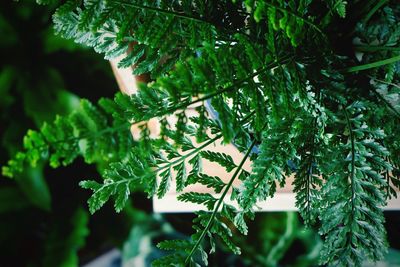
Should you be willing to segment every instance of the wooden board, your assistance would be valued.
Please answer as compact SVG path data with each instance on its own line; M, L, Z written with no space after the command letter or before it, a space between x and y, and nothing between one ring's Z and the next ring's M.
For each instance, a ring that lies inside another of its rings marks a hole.
M295 206L295 196L292 185L293 177L287 177L286 186L282 188L278 188L274 197L266 200L257 204L259 211L294 211L298 209ZM177 200L177 193L173 182L170 190L163 199L153 198L153 208L154 212L167 213L193 212L201 209L205 210L205 206L191 203L181 202ZM111 65L121 91L128 94L134 94L137 90L136 81L131 68L123 69L119 69L115 66L118 59L111 61ZM217 164L204 160L203 163L203 171L209 175L220 177L224 182L228 182L232 174L225 171L226 170ZM231 155L237 165L242 160L243 156L234 145L223 145L217 142L206 149L217 152L222 152ZM190 185L183 192L204 192L213 193L204 186L198 185ZM400 210L400 198L390 200L385 208L387 210ZM150 124L150 132L156 136L159 132L159 126L156 120L152 120ZM186 110L187 116L191 116L195 115L195 111L191 109ZM249 171L252 169L248 160L244 166L245 170ZM132 131L133 136L137 136L138 132L137 127L133 126ZM230 199L229 193L225 198L226 202L236 206ZM175 122L176 118L170 116L168 119L172 125ZM240 187L240 181L236 180L232 186Z

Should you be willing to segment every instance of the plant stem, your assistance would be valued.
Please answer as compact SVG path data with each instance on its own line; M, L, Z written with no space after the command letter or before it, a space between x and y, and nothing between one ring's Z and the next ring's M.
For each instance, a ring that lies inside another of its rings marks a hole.
M205 23L209 23L209 22L201 18L188 15L183 13L179 13L174 11L162 9L160 8L147 6L133 3L130 3L122 1L113 1L120 4L124 6L131 7L138 9L143 9L148 10L159 13L167 15L171 15L177 17L186 19L197 22Z
M365 70L382 66L400 61L400 55L378 61L366 64L355 66L344 69L344 72L353 72Z
M363 52L369 52L386 51L400 51L400 47L395 47L383 46L365 45L358 45L354 46L354 48L356 51Z
M381 83L396 87L396 88L400 89L400 85L398 84L393 83L389 82L387 82L387 81L372 77L373 76L369 76L370 78Z
M307 223L311 224L311 188L313 177L313 168L314 158L315 150L314 152L315 146L315 140L317 125L317 118L314 118L313 124L312 141L311 145L310 154L309 165L307 169L307 179L306 183L307 191L307 209L306 207L307 213L307 217L308 221Z
M225 197L233 183L236 178L242 170L242 168L245 162L249 156L251 152L257 141L255 138L242 160L236 169L235 172L226 186L214 209L212 214L206 226L203 230L200 236L195 244L191 250L189 254L185 260L185 264L186 266L189 262L194 253L197 249L201 243L206 234L211 227L218 212L220 207L222 204Z
M184 160L211 144L218 140L218 139L222 137L222 134L218 134L220 135L217 135L213 138L209 140L202 145L196 148L195 148L190 152L186 154L180 158L172 162L168 163L163 166L159 168L155 171L157 173L167 168L169 168L178 163L179 163ZM252 111L245 117L240 121L241 124L244 123L255 114L255 111Z
M182 161L199 151L211 144L215 142L217 140L222 137L222 134L220 134L209 140L200 146L194 149L189 153L188 153L176 160L172 162L170 162L159 168L155 171L157 173L178 163Z
M348 129L350 134L351 148L351 171L350 175L351 187L351 194L352 192L351 199L351 206L352 204L351 211L351 220L350 225L354 219L355 209L355 196L356 194L355 189L355 184L354 186L355 180L355 139L351 123L351 122L345 106L344 111L344 112ZM350 243L352 238L353 232L352 234L353 229L351 225L350 228Z
M363 24L365 25L376 12L380 8L388 2L388 0L380 0L374 7L370 9L370 10L362 21Z

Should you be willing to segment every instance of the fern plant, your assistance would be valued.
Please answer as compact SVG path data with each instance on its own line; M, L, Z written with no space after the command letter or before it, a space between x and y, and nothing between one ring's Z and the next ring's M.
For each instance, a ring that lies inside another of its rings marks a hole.
M175 178L177 193L192 184L203 184L217 194L186 192L177 196L180 201L203 204L206 209L199 211L193 223L194 233L189 240L166 240L159 243L159 248L172 251L170 255L153 261L154 266L190 266L207 265L208 254L214 252L216 239L220 240L234 253L240 254L240 249L232 240L233 235L248 232L247 221L255 216L257 202L274 196L277 187L285 186L287 175L295 174L294 188L297 205L306 225L320 225L320 233L324 240L320 264L359 266L365 260L377 261L384 257L387 246L382 209L400 186L400 103L399 99L400 49L399 31L400 5L395 1L289 0L181 1L91 0L71 1L60 6L53 17L57 34L94 48L108 59L123 55L119 68L135 65L133 74L150 73L153 81L141 85L137 94L129 96L118 93L113 100L103 99L96 105L82 100L80 109L69 116L57 118L52 125L46 124L38 131L29 131L24 140L24 149L3 168L3 174L12 177L27 164L34 165L40 158L48 158L52 167L69 164L78 157L83 157L87 163L109 162L101 181L88 180L81 183L82 187L94 191L89 203L90 212L95 212L111 199L117 212L123 208L132 190L143 190L151 197L164 197ZM236 164L230 155L208 151L207 147L217 143L234 143L243 154L243 158ZM201 167L203 160L212 161L224 167L231 175L227 183L204 172ZM155 137L150 134L148 121L156 118L161 124L161 134ZM133 138L129 131L132 124L137 124L141 130L140 138ZM252 160L252 172L244 171L243 166L246 160ZM212 120L208 115L210 104L219 117ZM239 208L226 203L228 192ZM194 107L197 112L195 116L187 116L186 109ZM169 124L168 117L173 115L178 118L174 125ZM233 185L236 179L242 180L240 188Z

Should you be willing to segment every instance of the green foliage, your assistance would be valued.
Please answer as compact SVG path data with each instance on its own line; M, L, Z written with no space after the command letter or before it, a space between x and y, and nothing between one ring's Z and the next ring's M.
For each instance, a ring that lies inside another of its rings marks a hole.
M178 196L178 200L182 201L183 202L190 202L200 204L204 204L207 208L208 210L212 210L214 207L217 200L217 199L212 196L211 194L207 193L200 193L194 192L190 192L188 193L184 193Z
M360 102L354 102L343 110L343 118L337 118L337 122L345 125L342 129L346 130L337 146L332 148L332 152L338 160L331 165L332 173L322 188L323 210L320 217L322 222L321 233L326 237L321 259L323 263L333 263L341 265L348 265L352 264L361 265L364 256L374 259L383 258L385 252L382 248L386 248L385 231L382 226L384 219L382 211L379 207L385 206L385 194L380 189L388 186L381 173L392 170L391 166L385 159L389 154L386 148L379 143L384 137L383 131L378 129L370 129L363 119L363 112L367 107Z
M245 179L242 190L240 193L238 201L242 209L246 212L251 211L257 201L264 200L269 196L272 196L276 190L276 181L283 185L285 181L285 167L288 161L294 157L293 143L290 137L294 134L287 130L292 128L294 132L296 128L293 126L291 121L285 118L281 120L275 125L271 125L267 131L262 133L263 137L260 147L260 152L257 158L253 163L251 175Z
M311 4L312 0L304 0L296 1L292 0L288 1L284 1L280 0L276 1L263 1L247 0L245 2L247 9L252 10L255 22L259 22L265 18L266 18L267 22L275 31L282 30L290 41L293 46L297 47L306 34L305 31L310 30L322 33L318 26L305 16L307 13L308 6ZM312 27L304 27L307 24Z
M0 53L2 60L0 67L0 129L1 144L0 163L2 167L22 149L22 139L29 128L38 129L44 123L53 121L57 114L65 116L80 106L77 94L77 82L84 90L79 93L95 98L106 93L104 89L114 82L111 77L107 62L101 62L99 56L85 48L54 34L51 18L58 1L40 1L50 6L39 6L32 1L2 2L0 10L0 29L2 36L0 43ZM14 180L6 179L3 175L0 184L1 198L0 213L1 229L8 229L0 234L0 245L2 265L23 266L76 266L80 263L78 259L87 237L87 225L89 218L86 211L81 208L78 216L77 203L84 205L85 201L76 191L79 187L69 187L72 178L77 178L67 169L49 171L46 167L46 161L38 160L35 167L24 165L24 170L14 174ZM76 66L80 66L79 72L75 72ZM57 189L62 187L62 193Z
M250 260L252 266L275 266L279 264L297 266L315 266L318 262L318 254L312 251L318 251L322 245L322 241L319 238L318 234L309 229L305 228L302 225L296 212L275 212L271 213L264 213L257 215L257 220L249 226L253 229L248 235L247 240L242 240L238 239L243 250L242 258ZM305 251L297 257L296 253L291 253L292 249L301 245L305 245ZM268 227L263 226L268 223Z
M63 36L94 48L108 59L127 53L119 67L136 65L134 73L150 73L154 79L149 83L140 85L139 93L129 96L118 93L114 100L101 100L99 108L83 100L78 110L69 116L57 118L54 123L42 126L41 131L29 131L24 141L25 151L17 154L2 171L9 176L21 171L24 163L34 164L43 157L49 157L51 166L67 165L80 155L88 162L112 162L103 173L103 182L83 181L80 186L94 191L88 206L93 213L113 197L116 211L122 210L133 189L143 190L150 196L164 197L175 179L177 192L183 191L187 185L203 184L218 194L184 192L177 196L179 200L203 205L208 211L199 211L193 225L195 232L190 239L161 242L159 247L174 252L155 261L155 266L208 264L208 247L213 253L217 242L222 242L232 253L241 253L233 238L237 232L248 234L247 217L252 218L258 202L274 196L277 187L285 185L287 176L293 175L297 206L307 225L319 224L324 242L321 257L321 264L360 266L364 260L377 261L384 257L387 247L382 209L398 187L400 161L399 95L398 36L400 5L392 1L373 1L353 14L346 14L345 10L358 10L360 3L341 1L221 1L108 1L67 2L58 9L54 17L56 31ZM235 144L244 155L239 164L235 164L231 156L210 151L209 147L217 142ZM200 166L203 159L217 163L232 173L225 182L204 172ZM147 123L151 118L161 122L161 135L151 136ZM285 246L279 243L266 258L272 263L278 260ZM128 132L130 124L138 124L141 137L133 141ZM247 160L253 161L251 174L241 169ZM238 208L225 202L229 191ZM198 114L189 117L185 111L194 107ZM177 116L177 122L172 126L168 121L168 116ZM243 180L239 188L233 187L235 179ZM282 236L283 243L290 238L288 234ZM363 52L361 59L353 51Z
M189 177L191 179L187 182L190 184L191 184L191 182L200 184L205 185L209 188L213 189L215 192L216 193L220 193L225 186L226 185L219 177L215 176L210 176L206 174L202 173L198 173L200 174L194 174Z
M327 1L330 9L332 10L330 11L336 12L341 18L345 18L346 16L346 11L347 1L339 0L329 0L331 1Z
M89 218L89 214L81 208L78 208L70 219L66 227L65 222L54 227L49 235L46 245L46 255L43 260L43 266L49 267L51 266L70 267L77 266L79 262L77 251L85 245L85 239L89 232L88 226Z
M232 157L229 155L222 153L218 152L206 151L207 150L201 152L202 159L203 158L204 158L212 162L215 162L224 167L226 167L225 168L227 172L231 172L235 167L236 169L236 165L233 161Z
M207 13L207 4L196 5L196 10L191 10L189 6L183 5L179 6L168 1L157 3L153 1L124 1L116 0L110 1L97 0L93 1L84 1L82 9L77 1L68 1L58 9L54 16L55 28L58 33L67 38L74 38L76 42L91 46L99 53L104 53L106 59L114 58L124 53L129 52L120 62L118 67L127 67L137 64L133 74L139 74L149 72L156 74L161 74L169 70L178 60L194 53L195 49L204 41L211 42L215 41L214 27L210 27L201 17ZM128 49L130 42L138 43L132 50ZM174 31L176 29L188 29L184 32ZM179 15L182 13L192 13L197 15ZM136 29L132 35L131 27ZM164 16L157 16L160 12ZM170 50L174 46L178 49ZM110 14L119 14L116 17Z
M101 110L93 105L88 100L81 100L80 106L76 111L65 117L59 116L51 123L44 123L39 131L29 130L27 134L24 138L24 152L18 152L14 158L8 162L8 166L4 166L2 170L4 176L13 177L22 171L26 162L31 166L35 166L39 160L48 158L52 167L55 168L61 165L67 165L73 162L78 156L82 156L87 163L107 161L114 161L126 157L126 153L125 145L132 143L132 138L129 134L129 124L123 123L116 121L108 125L108 119L113 111L105 100ZM125 134L120 133L125 129ZM115 146L122 150L118 151ZM104 102L101 99L100 104Z

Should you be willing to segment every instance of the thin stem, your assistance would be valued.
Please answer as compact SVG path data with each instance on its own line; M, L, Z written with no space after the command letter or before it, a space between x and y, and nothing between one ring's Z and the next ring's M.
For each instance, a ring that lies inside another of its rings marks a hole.
M172 162L168 163L165 165L157 169L155 172L158 173L158 172L163 170L169 168L174 165L181 162L206 147L216 141L223 136L220 134L218 135L206 142L202 145L196 148L189 153ZM240 121L240 125L244 123L255 114L255 111L252 111L245 117Z
M383 46L365 45L358 45L354 46L354 48L356 51L363 52L369 52L386 51L400 51L400 47L395 47Z
M311 210L310 212L311 206L311 186L313 178L313 166L314 156L315 150L314 152L315 146L315 138L316 132L315 134L315 129L317 129L317 118L314 118L313 127L312 139L310 153L309 165L307 169L307 179L306 183L307 189L307 209L306 207L308 221L307 223L311 224Z
M379 82L385 84L396 87L396 88L400 89L400 85L398 84L393 83L385 81L386 80L382 80L371 76L369 76L370 78Z
M389 64L396 63L394 62L400 61L400 55L398 55L390 58L374 62L366 64L350 67L343 70L345 72L354 72L359 71L366 70L382 66Z
M380 0L374 7L370 9L370 10L363 20L362 21L363 24L365 25L370 19L382 6L386 4L389 0Z
M358 8L354 8L352 11L352 16L355 18L361 18L359 19L365 26L365 24L370 18L381 6L378 5L381 3L378 3L373 7L371 7L375 4L373 3L378 1L383 2L381 0L371 0L367 2L365 1L363 1L361 6ZM353 36L354 33L356 29L354 27L351 31L346 34L345 38L349 38L349 37ZM365 18L363 20L362 17L363 15L363 14L368 11L368 12ZM376 7L378 7L379 8L375 10ZM388 1L387 0L383 0L384 1Z
M351 199L351 203L352 207L351 212L351 221L355 220L354 219L355 207L355 194L356 196L355 187L355 139L350 119L347 112L346 108L344 108L344 112L347 124L348 129L350 134L351 148L351 174L350 172L351 188L352 194ZM352 226L350 226L350 235L352 235Z
M381 0L372 0L366 1L364 0L359 2L360 6L358 8L354 8L352 14L354 17L355 18L360 18L361 21L361 16L369 10L372 10L372 6L375 4L373 3Z
M143 9L159 13L167 15L170 15L181 18L197 22L206 23L210 24L209 23L209 22L201 18L182 13L174 12L176 11L167 10L155 7L151 7L149 6L132 3L130 3L122 1L113 1L127 7L131 7L139 9Z
M386 195L385 200L388 201L386 200L390 199L390 175L388 170L387 169L384 173L384 179L385 177L387 182L386 191ZM389 163L390 165L390 161L389 157L386 157L386 159Z
M163 166L159 168L155 171L157 173L165 169L169 168L174 165L185 160L187 158L191 156L209 145L213 143L217 140L222 137L222 134L220 134L209 140L202 145L194 149L189 153L172 162L170 162Z
M373 93L382 101L388 106L388 108L394 112L399 119L400 117L400 112L388 101L378 92L375 90L373 90ZM372 79L378 82L392 86L393 86L400 89L400 85L399 85L382 80L375 78L371 76L368 76Z
M131 3L129 3L122 1L115 0L113 1L120 4L120 5L139 9L143 9L155 12L180 18L185 19L199 23L205 23L210 25L210 26L218 28L218 25L217 25L206 19L200 17L177 12L172 10L168 10L155 7ZM249 35L244 32L240 31L235 31L234 29L224 28L223 30L227 33L232 35L236 33L239 33L248 37L250 37ZM244 14L251 15L247 13L246 13ZM261 40L257 40L255 41L259 41Z
M195 244L191 250L189 254L185 260L185 264L186 266L189 262L194 253L197 249L201 243L209 229L210 229L218 212L220 207L222 204L225 197L233 183L236 178L242 170L242 168L245 162L249 156L251 152L257 141L255 138L242 160L236 169L235 172L226 186L214 209L212 214L206 226L203 230L200 236Z

